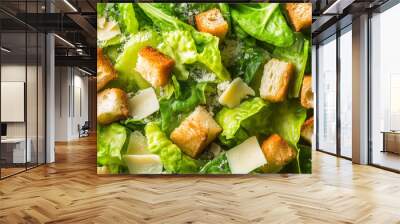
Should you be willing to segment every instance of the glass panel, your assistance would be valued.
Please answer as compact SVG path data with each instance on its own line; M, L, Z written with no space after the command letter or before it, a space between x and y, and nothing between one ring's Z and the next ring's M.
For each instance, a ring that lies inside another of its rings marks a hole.
M38 163L41 164L45 163L45 107L45 62L46 58L45 49L45 34L39 34L38 57L39 57L38 70L38 106L37 104L38 110L38 147Z
M400 5L397 5L392 8L380 14L374 15L371 20L372 32L372 52L371 57L372 61L371 94L371 119L372 123L371 127L372 139L372 163L393 169L400 170L400 108L398 96L400 95L400 72L398 52L400 52L400 45L397 43L400 38L400 33L392 27L398 27L397 23L400 19Z
M31 30L27 29L27 52L28 56L27 67L27 78L26 82L27 90L26 106L27 116L27 143L28 145L27 150L32 152L30 154L31 157L30 162L27 163L27 167L29 168L37 166L38 162L38 121L38 65L39 61L38 54L38 45L39 39L36 30ZM27 2L27 6L26 13L36 13L39 11L39 7L38 2L34 1L32 2ZM31 19L36 19L39 17L34 17Z
M341 138L340 136L341 144L341 155L350 158L352 157L352 32L350 26L350 30L345 33L341 35L340 40L340 96L340 108L341 134Z
M313 89L314 91L315 89L315 85L314 80L316 80L317 72L317 63L316 65L317 59L317 49L315 45L312 45L312 71ZM312 141L312 149L315 150L316 148L316 136L314 133ZM314 92L314 99L316 99L315 93L315 90ZM314 116L314 117L318 119L318 115ZM317 108L318 107L314 108L317 109Z
M25 170L26 162L31 162L31 151L26 149L26 134L25 111L25 101L26 79L27 70L26 61L26 32L13 33L1 33L1 39L2 47L8 49L7 51L2 50L1 65L1 119L3 132L1 142L2 170L2 177L8 176Z
M321 150L332 153L336 153L336 37L334 36L325 43L319 46L318 51L318 109L318 125L319 129L318 138L318 149Z
M37 45L38 37L36 32L31 32L27 34L28 42L28 52L27 75L27 97L26 101L27 105L27 139L28 147L27 149L31 151L30 156L31 156L30 161L27 165L28 167L32 167L37 165L38 156L37 137L37 120L37 108L37 89L38 69L37 65L38 61L38 52Z

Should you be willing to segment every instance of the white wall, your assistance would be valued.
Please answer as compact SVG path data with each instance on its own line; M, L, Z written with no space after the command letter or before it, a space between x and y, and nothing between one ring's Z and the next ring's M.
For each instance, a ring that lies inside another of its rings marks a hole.
M55 110L55 123L56 127L55 141L70 141L79 138L78 125L83 125L88 119L88 79L77 69L69 67L56 67L56 73Z

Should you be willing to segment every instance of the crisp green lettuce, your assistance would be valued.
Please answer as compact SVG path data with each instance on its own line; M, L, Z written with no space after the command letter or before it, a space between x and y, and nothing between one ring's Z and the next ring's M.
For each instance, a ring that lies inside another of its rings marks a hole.
M135 11L135 15L137 19L138 22L139 20L139 30L141 31L145 30L152 29L153 25L153 24L152 20L148 17L138 5L139 4L133 4L133 7Z
M242 41L234 40L225 40L221 54L223 63L234 77L241 77L247 84L251 84L259 72L262 74L262 70L263 66L271 57L269 53L264 49L251 44L246 44Z
M134 34L138 32L139 27L139 23L134 9L134 5L131 3L99 3L97 6L98 11L97 12L98 15L103 16L107 16L108 19L111 19L117 22L122 32L127 35L130 34Z
M121 29L131 34L134 34L138 32L139 24L136 18L134 9L132 3L122 3L118 4L118 8L120 12L120 16L119 20L121 25L120 24Z
M185 30L173 30L175 31L163 32L163 40L158 47L161 52L173 58L176 64L175 69L178 80L184 80L188 79L189 73L185 67L185 64L192 64L196 62L199 62L203 64L211 71L216 74L217 77L222 80L229 80L229 74L222 64L221 62L221 58L218 46L219 42L218 38L206 33L194 32L195 33Z
M174 58L180 58L172 54L170 50L166 49L166 45L175 46L170 48L176 52L182 41L188 42L184 45L185 51L189 49L190 54L192 57L193 41L194 41L197 53L195 61L191 56L189 62L193 63L197 61L203 64L221 80L230 80L230 74L222 64L219 48L219 38L207 33L199 32L195 30L192 26L169 14L171 12L156 7L157 5L146 3L139 3L140 7L159 29L165 32L180 30L188 32L176 33L171 33L173 34L184 35L184 37L177 38L176 36L171 38L170 41L165 41L164 47L162 47L160 51L164 50L166 54ZM187 76L184 71L182 76L177 78L185 79ZM182 66L178 65L178 70L183 71Z
M257 113L241 122L241 126L246 132L249 136L256 136L265 135L263 136L270 134L272 131L271 123L271 118L273 119L272 115L273 113L273 106L270 104L266 102L266 105Z
M278 3L261 3L259 4L237 4L233 5L231 12L232 17L235 22L247 33L257 39L272 44L276 46L285 47L290 46L293 42L293 33L286 21L281 11Z
M297 147L300 137L301 127L305 120L307 115L306 113L306 109L303 108L297 100L292 99L279 104L275 104L273 110L273 115L271 116L271 120L273 132L278 134L297 150L297 157L290 163L284 167L279 167L274 170L283 170L280 172L289 173L302 173L300 159L301 150ZM304 159L304 156L301 157Z
M234 108L228 108L224 107L216 116L216 120L223 129L223 131L220 135L220 139L224 138L227 140L235 138L237 132L240 128L243 121L251 117L261 111L269 103L256 96L255 98L245 101L238 106Z
M271 120L273 132L278 134L293 146L296 146L300 138L301 127L304 122L306 118L306 109L303 108L297 100L288 100L278 104L273 104L273 113L271 116Z
M143 47L148 46L156 47L159 42L159 39L157 33L153 31L142 31L132 36L129 40L125 45L123 51L117 59L116 61L115 68L118 72L118 79L111 82L111 85L114 86L122 87L125 91L130 92L138 88L141 89L147 88L151 85L134 69L136 64L139 50Z
M225 153L221 153L220 155L207 163L201 168L200 173L203 174L229 174L231 173L228 161L227 160L226 155Z
M192 32L192 34L197 46L197 51L199 52L198 57L198 61L205 65L209 69L221 80L230 80L230 74L223 65L219 48L219 38L207 33L201 32Z
M174 96L167 100L165 99L160 100L161 125L162 129L165 133L170 134L172 130L176 128L184 118L200 104L205 104L207 99L206 98L207 83L199 83L188 86L184 92L190 93L190 95L182 95L181 99L176 99Z
M166 137L164 133L155 122L151 122L146 125L145 130L145 134L147 138L148 148L150 152L159 155L165 169L169 173L194 173L198 172L199 168L196 160L194 160L182 153L182 151Z
M235 146L240 144L250 137L248 133L242 128L239 128L235 134L236 135L232 138L228 139L224 136L223 135L219 135L219 140L221 143L223 145L229 148L231 148Z
M120 45L123 41L124 38L120 35L118 35L108 40L102 41L98 41L98 46L101 48L105 48L109 47L120 46Z
M98 16L104 16L106 5L106 3L98 3L96 9L97 7L97 12Z
M138 3L139 6L144 12L153 22L158 28L164 31L170 31L178 29L186 30L190 30L194 29L193 27L188 24L169 14L170 13L168 9L164 8L157 8L160 6L156 4L158 3Z
M289 97L295 98L299 96L305 71L307 66L308 58L309 54L310 42L300 33L294 33L295 40L293 44L289 47L278 47L274 49L273 54L276 57L293 63L296 69L296 73L290 89L289 90Z
M117 123L113 123L107 126L98 126L97 143L97 163L102 166L108 166L112 173L118 173L118 168L123 165L122 156L125 153L129 138L130 131L123 126Z
M197 51L195 43L189 31L181 30L173 30L175 31L165 32L162 33L163 41L159 44L157 48L163 53L174 59L175 63L174 73L176 74L178 79L185 80L189 77L189 73L186 69L184 64L191 64L197 61Z
M312 173L312 158L311 147L306 145L300 145L298 146L299 150L299 163L300 165L301 173Z

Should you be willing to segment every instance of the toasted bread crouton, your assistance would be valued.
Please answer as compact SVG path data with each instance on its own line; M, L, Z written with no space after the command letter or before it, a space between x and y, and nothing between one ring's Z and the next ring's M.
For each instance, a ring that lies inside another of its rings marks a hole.
M310 118L306 120L303 124L301 128L301 137L310 143L312 143L313 130L314 126L314 117L310 117Z
M175 144L180 147L182 151L193 158L197 157L204 149L207 145L213 141L222 130L222 129L216 122L206 109L200 106L198 106L171 134L170 137Z
M97 91L101 90L106 84L113 80L117 78L117 73L114 69L109 59L104 56L101 48L97 48Z
M140 73L144 79L145 79L154 87L161 87L167 84L172 70L175 64L173 60L152 47L147 46L141 49L139 53L138 59L136 65L136 71Z
M309 109L315 107L313 106L314 102L314 98L312 90L312 80L311 75L308 75L304 77L302 86L301 91L301 96L300 94L301 100L301 105L305 108Z
M200 13L195 16L195 20L197 29L201 32L206 32L216 36L220 38L224 38L228 31L228 24L224 19L224 18L219 9L214 8L204 12Z
M293 25L294 29L298 32L302 29L311 26L312 22L312 7L311 3L287 3L286 5L286 9L288 13L288 15Z
M265 140L262 144L262 149L265 156L267 160L269 166L283 166L287 164L297 156L297 151L291 146L281 137L277 134L273 134Z
M265 65L260 87L260 96L264 99L273 102L280 102L285 100L290 81L294 71L294 66L290 63L276 59L272 59L267 63Z
M129 112L128 107L128 98L126 93L122 90L118 88L109 88L111 89L106 89L101 92L97 94L97 121L101 124L108 124L128 117Z

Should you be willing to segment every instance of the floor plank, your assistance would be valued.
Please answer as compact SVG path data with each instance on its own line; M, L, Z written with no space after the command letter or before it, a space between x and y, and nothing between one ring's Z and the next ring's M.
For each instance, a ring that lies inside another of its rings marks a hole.
M56 155L56 163L40 167L0 181L0 223L179 223L400 223L400 175L368 166L353 165L351 162L318 152L313 153L313 175L281 175L218 177L193 176L179 177L124 176L102 177L96 175L96 139L92 137L67 144L57 144Z

